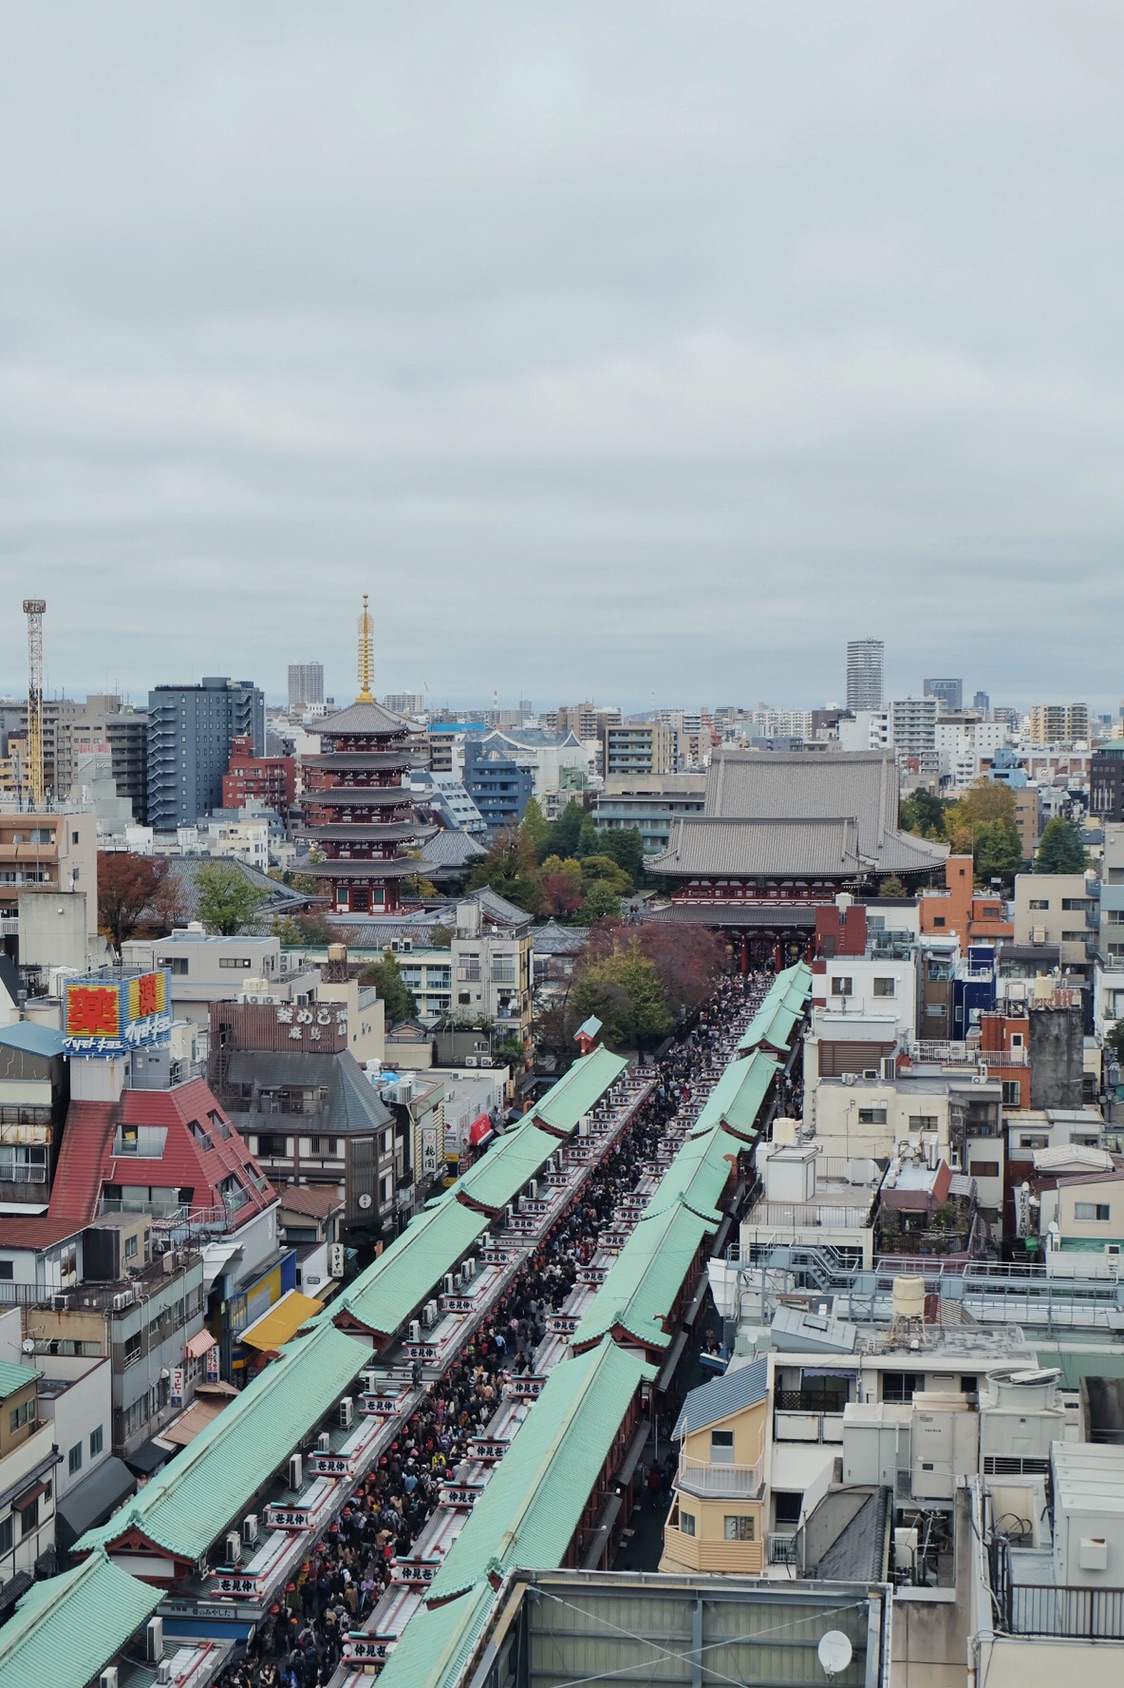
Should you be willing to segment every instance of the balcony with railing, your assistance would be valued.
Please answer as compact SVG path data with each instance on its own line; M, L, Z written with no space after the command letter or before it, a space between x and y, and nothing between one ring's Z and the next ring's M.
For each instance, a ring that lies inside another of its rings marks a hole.
M756 1499L761 1495L764 1482L763 1461L750 1465L702 1461L681 1455L676 1477L676 1486L680 1491L703 1498L725 1498Z

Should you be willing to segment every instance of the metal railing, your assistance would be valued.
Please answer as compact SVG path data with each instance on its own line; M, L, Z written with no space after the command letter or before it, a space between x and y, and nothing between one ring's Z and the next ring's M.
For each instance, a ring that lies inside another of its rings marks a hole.
M763 1485L763 1464L745 1465L730 1463L710 1463L693 1459L683 1454L680 1459L675 1485L681 1490L702 1497L727 1497L754 1498L761 1493Z
M1004 1626L1008 1633L1020 1635L1124 1641L1124 1589L1044 1585L1024 1585L1007 1581L1001 1606Z

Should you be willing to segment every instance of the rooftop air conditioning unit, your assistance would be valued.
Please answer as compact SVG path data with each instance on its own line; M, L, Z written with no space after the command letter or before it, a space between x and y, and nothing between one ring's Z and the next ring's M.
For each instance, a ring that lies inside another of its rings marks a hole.
M464 1280L463 1272L458 1271L453 1274L454 1288L459 1291L463 1288Z
M431 1329L439 1323L440 1311L437 1299L432 1299L425 1304L423 1311L423 1322L426 1327Z
M989 1066L985 1061L978 1064L978 1076L982 1082L986 1082L989 1076Z
M354 1419L354 1397L346 1396L340 1400L338 1408L338 1421L341 1428L348 1429L352 1427Z
M503 1210L503 1223L506 1228L510 1228L513 1222L515 1210L513 1204L506 1204Z
M842 1084L849 1086L853 1086L856 1081L856 1074L852 1072L844 1072L841 1076Z
M409 1341L416 1344L420 1342L421 1338L421 1323L417 1319L409 1321L408 1332L408 1337Z
M145 1627L145 1653L146 1661L150 1663L158 1663L162 1660L164 1652L163 1620L158 1615L149 1619Z
M134 1295L132 1290L125 1290L117 1293L113 1296L112 1305L114 1311L122 1311L132 1305L134 1300Z
M63 1294L56 1294L52 1296L52 1310L56 1312L65 1311L68 1304L67 1296Z
M155 1680L155 1688L171 1688L173 1681L171 1661L161 1661L158 1665Z
M118 1688L118 1671L116 1666L109 1665L102 1670L99 1676L99 1688Z
M536 1179L531 1179L528 1184L527 1191L528 1198L533 1201L537 1199L538 1193L538 1185Z
M303 1459L301 1453L295 1453L289 1457L288 1466L288 1488L295 1493L300 1491L303 1486Z
M446 1295L452 1295L454 1290L454 1274L449 1272L444 1275L444 1291Z
M468 1281L474 1278L477 1270L477 1262L475 1257L467 1257L462 1265L462 1270L465 1280Z
M580 1116L578 1123L578 1133L579 1137L588 1137L590 1130L590 1115L587 1113Z
M316 1450L318 1454L327 1454L331 1452L331 1440L329 1432L323 1431L318 1434L317 1439Z
M238 1530L227 1531L225 1542L225 1561L227 1565L237 1565L242 1559L242 1539Z
M865 1081L872 1081L877 1082L880 1076L879 1070L875 1068L863 1069L862 1076Z
M376 1393L379 1385L379 1375L374 1369L366 1369L360 1373L360 1384L362 1392L368 1394Z
M255 1546L259 1539L259 1516L255 1513L247 1515L242 1522L242 1539L245 1546Z
M897 1077L897 1066L896 1057L882 1057L881 1068L881 1076L883 1081L890 1082L894 1082Z
M479 1064L479 1060L477 1056L472 1055L464 1057L464 1066L470 1068L476 1068Z

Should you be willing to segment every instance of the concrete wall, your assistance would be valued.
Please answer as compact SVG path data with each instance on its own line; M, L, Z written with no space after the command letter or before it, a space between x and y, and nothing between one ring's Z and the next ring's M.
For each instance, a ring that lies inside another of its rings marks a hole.
M60 1499L81 1482L109 1456L112 1450L111 1366L108 1359L94 1360L40 1355L34 1359L49 1379L63 1379L68 1385L61 1393L41 1395L40 1415L54 1424L54 1442L62 1457L56 1471L56 1494ZM91 1454L90 1436L100 1425L102 1432L102 1447L99 1453ZM71 1453L77 1447L80 1463L75 1473L70 1470Z
M1081 1008L1038 1007L1029 1014L1029 1042L1032 1109L1078 1109L1082 1107L1084 1055Z

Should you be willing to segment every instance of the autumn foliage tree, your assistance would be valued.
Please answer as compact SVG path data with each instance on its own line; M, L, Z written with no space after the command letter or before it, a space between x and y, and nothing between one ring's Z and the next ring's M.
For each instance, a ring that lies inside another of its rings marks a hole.
M175 881L170 878L168 859L142 856L131 852L98 852L98 929L119 953L123 942L140 932L144 935L162 935L170 929L176 918L181 917Z

